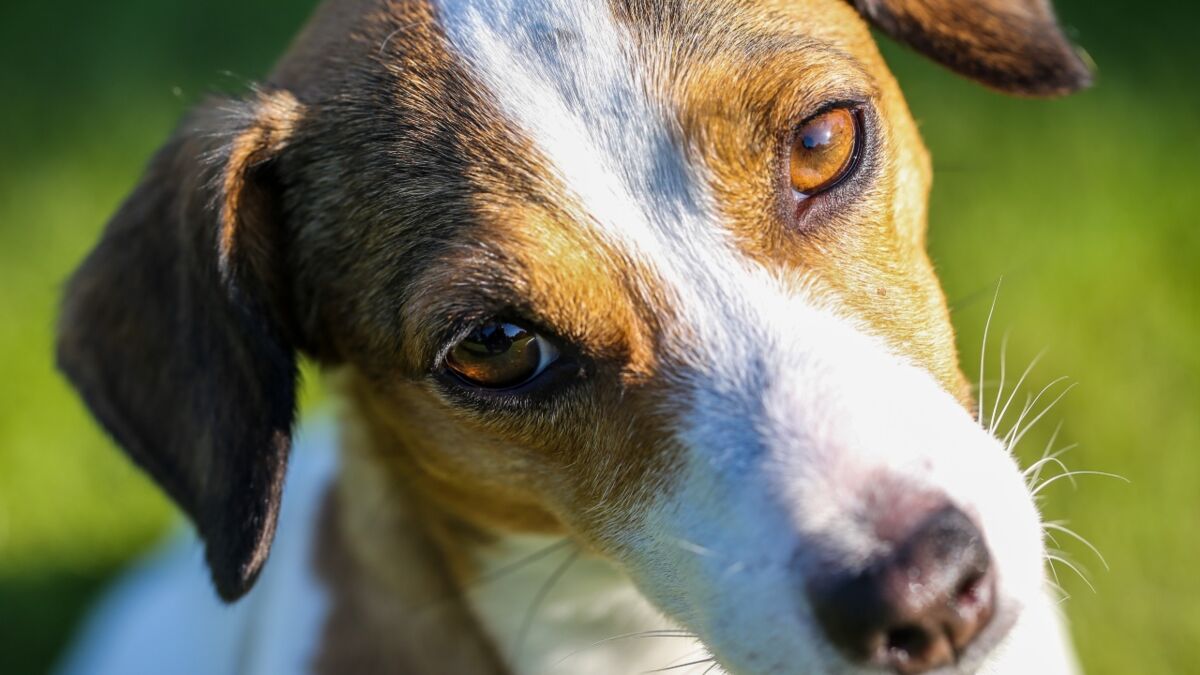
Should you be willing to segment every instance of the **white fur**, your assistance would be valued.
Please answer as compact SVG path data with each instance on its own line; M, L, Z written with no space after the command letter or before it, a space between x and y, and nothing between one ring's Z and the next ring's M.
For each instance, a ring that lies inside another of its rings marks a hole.
M271 557L258 582L246 597L232 606L223 604L215 594L204 562L202 547L193 534L174 538L168 545L126 576L93 612L80 637L58 671L63 675L288 675L310 672L310 660L319 648L328 604L327 594L312 571L313 537L320 502L336 471L332 423L317 423L308 425L296 440Z
M640 264L672 279L668 284L677 291L687 287L683 280L696 265L709 265L707 250L725 240L722 230L708 226L711 203L702 168L693 165L675 141L679 136L670 110L650 94L651 86L639 69L633 40L612 18L607 2L577 2L570 0L436 0L440 16L453 47L517 129L529 137L574 202L563 207L579 206L579 221L588 223ZM680 254L698 253L687 260L675 260Z
M834 297L812 291L796 280L780 280L737 253L711 205L704 172L675 141L672 112L651 94L629 38L604 4L561 0L441 0L438 4L452 44L513 124L530 138L562 186L583 210L579 219L650 274L683 321L667 328L664 356L676 364L680 397L692 403L678 435L687 452L676 489L661 497L646 516L643 532L629 534L640 543L623 563L661 609L698 632L733 672L854 672L824 641L811 616L796 569L806 550L820 543L849 562L865 560L879 545L869 532L852 526L875 477L884 476L910 488L940 493L979 520L993 554L1002 617L1022 616L1006 644L981 669L998 672L999 663L1029 658L1029 651L1011 646L1031 642L1035 633L1054 636L1040 645L1040 673L1068 672L1071 658L1054 620L1045 618L1040 521L1014 460L929 375L895 354L841 311Z
M828 647L810 614L800 573L809 552L821 546L849 565L865 561L880 545L860 516L878 480L897 481L906 489L943 495L979 519L999 579L1000 621L1044 600L1040 523L1014 460L925 372L891 355L876 341L828 313L795 303L787 311L765 312L754 318L768 339L757 345L741 345L736 354L711 354L720 364L697 378L691 415L680 435L689 450L678 488L658 501L647 518L646 530L660 534L639 582L667 612L698 631L732 672L777 672L803 664L803 672L853 672ZM681 538L705 553L671 544Z
M510 536L480 553L481 577L489 580L468 590L468 599L505 660L518 675L549 675L561 672L588 675L634 674L706 658L708 652L693 639L662 635L634 636L643 632L675 628L611 562L579 553L574 547L557 547L533 564L519 564L563 540L537 536ZM545 588L543 600L535 606L535 601ZM521 632L527 621L529 625L523 641ZM508 573L515 561L520 566Z

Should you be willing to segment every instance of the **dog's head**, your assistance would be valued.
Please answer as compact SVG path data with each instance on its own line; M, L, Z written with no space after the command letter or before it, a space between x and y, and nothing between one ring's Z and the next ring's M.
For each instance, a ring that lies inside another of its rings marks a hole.
M251 586L270 549L293 421L297 353L353 371L359 402L396 442L380 456L419 495L465 518L507 529L564 529L622 566L650 599L696 634L734 672L832 671L869 663L914 672L951 661L977 664L1042 589L1039 517L1014 462L972 416L942 293L923 248L930 163L901 95L871 39L869 24L990 87L1028 95L1062 94L1084 85L1089 77L1042 0L731 0L569 2L565 0L340 0L325 4L267 84L244 100L202 105L163 150L67 289L58 359L103 424L196 521L221 595L235 599Z

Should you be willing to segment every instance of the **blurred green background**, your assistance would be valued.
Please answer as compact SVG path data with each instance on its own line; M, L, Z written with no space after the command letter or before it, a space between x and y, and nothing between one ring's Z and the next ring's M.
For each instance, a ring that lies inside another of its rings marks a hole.
M1026 462L1039 458L1050 431L1062 420L1061 444L1080 444L1064 458L1072 468L1117 472L1132 483L1093 477L1055 483L1044 492L1047 517L1065 520L1106 554L1109 571L1080 543L1058 537L1069 557L1088 569L1095 592L1063 566L1059 570L1080 654L1090 673L1200 673L1200 233L1200 42L1194 32L1200 10L1185 2L1108 3L1074 0L1059 3L1060 16L1101 67L1096 89L1054 103L1013 100L983 90L884 42L936 161L929 242L954 310L965 370L975 376L987 311L999 278L1004 278L992 331L989 381L996 375L1000 337L1009 330L1009 384L1038 351L1049 349L1024 389L1035 391L1059 375L1069 375L1078 385L1021 445ZM208 91L237 90L266 72L310 9L310 0L171 2L153 0L33 2L8 0L0 10L0 615L0 673L38 673L51 665L87 607L115 571L154 542L175 518L169 505L100 433L50 365L57 291L184 110Z

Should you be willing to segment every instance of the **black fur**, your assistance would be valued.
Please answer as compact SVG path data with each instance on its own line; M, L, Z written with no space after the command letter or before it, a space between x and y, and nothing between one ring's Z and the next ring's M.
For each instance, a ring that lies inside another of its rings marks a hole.
M99 243L68 284L63 308L57 348L58 363L111 436L149 473L192 518L206 544L207 557L218 592L229 601L247 592L265 561L273 535L289 448L295 402L296 356L271 294L276 283L267 277L275 265L271 251L258 246L238 246L227 266L220 263L218 248L222 204L236 197L239 240L270 239L252 231L273 227L269 165L241 166L230 163L231 149L242 133L234 116L209 111L192 119L154 159L141 183L110 222ZM244 172L246 180L237 196L224 194L227 171Z

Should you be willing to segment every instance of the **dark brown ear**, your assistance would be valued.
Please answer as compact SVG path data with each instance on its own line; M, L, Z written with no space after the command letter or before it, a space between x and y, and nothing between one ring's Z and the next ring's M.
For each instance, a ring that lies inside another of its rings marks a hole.
M1090 86L1092 71L1062 32L1048 0L851 0L861 14L881 31L959 73L1003 92L1031 96L1053 96L1064 95Z
M142 181L108 225L100 241L67 284L57 345L57 361L103 426L191 517L206 545L206 554L219 595L232 602L251 587L266 559L274 533L294 416L297 365L284 304L276 160L300 118L300 106L287 92L260 93L251 101L213 103L190 117L152 161Z

